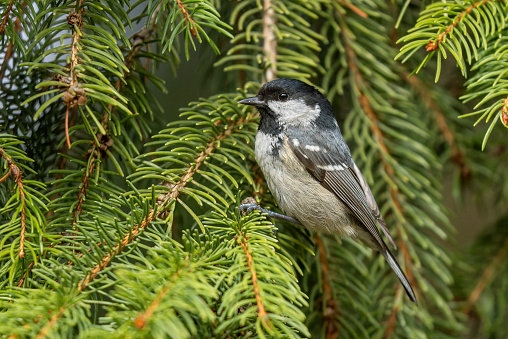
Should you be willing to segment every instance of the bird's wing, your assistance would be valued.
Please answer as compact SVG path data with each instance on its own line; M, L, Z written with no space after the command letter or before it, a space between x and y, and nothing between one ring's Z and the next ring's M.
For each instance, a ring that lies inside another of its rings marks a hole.
M288 136L288 144L296 156L313 176L327 189L336 195L349 209L376 241L380 252L385 258L401 282L410 299L417 304L416 297L410 283L394 257L383 241L376 225L377 218L383 231L395 248L395 245L388 231L372 194L363 176L352 159L347 146L340 136L337 132L322 133L318 136L306 134L299 139L296 132L292 137Z
M390 244L392 245L394 249L397 249L396 245L390 234L385 221L383 217L380 212L379 208L371 191L362 173L354 161L353 162L353 169L357 179L361 186L365 194L368 206L369 206L373 215L379 223L381 229L385 235L389 240Z
M370 233L382 249L386 248L376 225L376 219L379 221L383 231L393 246L394 243L386 228L386 224L380 214L379 209L369 188L363 176L351 158L344 156L333 143L336 138L327 138L328 143L322 141L316 142L311 141L304 143L299 139L289 137L288 142L290 147L296 156L313 176L327 189L333 193L350 209L352 213Z

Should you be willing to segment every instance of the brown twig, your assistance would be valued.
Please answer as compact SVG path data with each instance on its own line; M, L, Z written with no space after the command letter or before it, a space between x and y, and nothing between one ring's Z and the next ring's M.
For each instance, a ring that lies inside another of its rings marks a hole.
M247 265L251 274L251 278L255 295L256 303L258 307L258 317L262 322L267 323L269 319L268 314L265 309L260 293L258 282L257 273L254 267L253 262L252 254L250 252L248 248L248 243L246 237L242 236L242 238L238 237L237 240L243 249L245 254L247 258Z
M384 136L378 125L378 118L370 103L368 98L363 89L368 86L356 62L357 58L356 54L351 45L351 36L345 28L342 31L348 64L354 80L354 85L359 95L358 102L366 114L370 121L370 127L373 133L377 146L381 149L380 159L384 169L388 176L393 180L395 177L395 170L387 160L386 155L389 155L390 153L384 141ZM409 282L414 286L415 284L414 277L410 269L412 262L409 251L399 236L399 246L403 255L406 272ZM403 216L405 214L402 207L400 193L397 187L390 186L389 191L391 199L398 214ZM391 312L397 313L399 308L395 305ZM397 283L396 287L397 293L401 286ZM386 331L385 334L387 336L391 335L391 332ZM399 233L401 229L397 229Z
M20 235L20 247L18 253L19 258L24 258L25 255L24 250L25 244L24 244L26 233L26 199L22 177L23 172L20 169L5 152L3 148L0 148L0 155L4 158L8 165L9 169L7 173L0 181L1 182L7 178L7 176L12 174L15 182L18 188L20 200L21 210L21 215L20 222L21 226Z
M46 337L51 329L56 323L63 315L65 311L65 307L61 307L57 313L51 317L50 321L43 327L41 331L37 334L36 339L42 339Z
M220 134L210 142L207 146L194 161L193 165L189 166L188 170L184 174L178 183L171 185L171 190L166 194L159 197L160 205L156 212L152 209L142 222L131 229L117 245L107 254L103 258L79 284L79 290L81 291L106 267L107 267L115 255L119 253L130 243L134 240L136 236L154 220L164 213L165 208L172 200L177 199L180 194L181 190L185 188L188 182L193 176L206 159L215 149L220 141L226 138L240 125L251 120L253 116L249 116L247 119L242 118L230 125L227 130Z
M1 178L0 179L0 183L4 181L4 180L8 178L12 171L12 169L9 165L9 168L6 174Z
M14 44L12 39L11 39L8 45L3 58L1 67L0 68L0 85L3 78L5 74L5 71L10 60L13 54L14 48ZM22 29L21 21L19 17L16 17L16 19L14 23L14 29L16 33L19 33ZM27 2L23 2L23 5L21 6L23 9L27 6ZM12 5L13 1L11 1Z
M69 133L69 115L71 110L74 111L77 106L81 106L86 104L86 97L84 89L80 87L80 83L77 79L76 68L79 64L79 59L78 55L80 50L79 43L81 38L79 32L82 31L84 9L82 5L85 0L78 0L76 5L80 9L76 12L72 10L67 17L67 24L73 28L73 36L71 44L71 52L69 70L69 85L67 90L63 95L63 100L67 107L65 115L65 133L67 146L70 150L71 144Z
M360 16L364 18L368 18L368 15L363 11L356 6L350 3L349 0L340 0L341 3L355 13Z
M163 2L161 2L152 15L148 28L143 27L140 31L133 36L133 46L126 59L125 64L130 69L132 60L137 54L143 45L144 41L149 40L154 31L155 21L162 7ZM74 210L74 218L71 225L74 225L82 212L82 207L88 186L88 180L92 175L97 157L98 148L95 144L88 150L89 156L94 157L89 161L90 165L82 178L82 185L78 194L78 202ZM104 114L101 124L107 132L108 112L113 112L115 106L109 105L107 110ZM22 278L18 283L18 286L22 286L27 273L29 273L34 266L34 262L31 262ZM62 161L59 164L59 168L63 169L68 158L62 157ZM115 85L116 89L119 91L123 83L120 78ZM98 140L102 140L102 135L99 133L97 134ZM124 70L124 78L127 76L128 72ZM100 246L104 244L101 242L96 244L96 246ZM81 253L78 257L82 257L85 254ZM80 19L75 17L73 20ZM73 119L74 120L76 116L74 114ZM87 251L90 252L91 248ZM40 255L43 256L44 252ZM71 120L71 126L73 123ZM67 147L63 152L67 150Z
M483 292L484 291L499 265L505 262L505 259L508 254L508 239L506 239L503 245L492 260L491 259L490 263L484 271L481 278L475 287L470 294L467 301L466 305L463 307L462 312L464 314L468 314L472 309L477 302Z
M89 179L92 175L95 165L95 161L96 157L95 146L94 149L90 155L93 158L89 162L89 167L85 170L85 174L82 178L82 184L80 190L78 194L78 202L74 210L73 216L73 220L72 227L76 223L82 212L83 203L86 196L87 189L89 185Z
M148 319L150 319L153 314L157 309L158 308L160 303L168 292L170 291L170 286L167 286L161 290L154 299L144 312L136 317L133 322L135 327L140 330L144 328L146 326Z
M69 105L67 105L65 117L65 130L66 142L67 148L71 148L71 145L69 133L69 112L70 108Z
M98 152L101 150L105 151L110 145L109 143L113 141L107 136L109 117L109 115L114 112L115 106L109 104L107 109L103 114L101 124L106 133L104 136L101 132L97 132L97 140L102 143L98 146L94 143L85 156L93 157L88 162L90 165L84 173L82 180L82 185L78 194L78 202L74 210L74 217L72 225L74 225L82 212L82 208L89 184L88 181L92 175L95 168L95 164L98 157ZM148 28L144 27L133 36L132 47L125 59L125 64L127 69L131 70L132 61L146 41L150 39L153 33L156 19L162 7L163 2L160 2L158 6L152 15L149 23ZM115 85L116 90L120 92L123 84L122 80L118 79ZM124 70L123 76L124 80L129 72ZM105 138L107 141L103 142Z
M275 32L275 28L277 20L274 8L272 6L272 0L263 0L263 16L262 20L263 24L263 30L262 34L263 38L263 46L262 48L263 58L265 65L264 81L269 82L275 79L277 71L276 65L277 51L277 38Z
M451 159L459 166L462 178L465 179L469 178L471 171L466 162L465 152L460 149L457 144L453 133L448 125L444 114L430 95L427 89L420 79L414 76L410 77L408 73L404 73L402 76L412 87L416 89L432 112L436 113L436 119L438 127L446 140L450 146L451 154Z
M324 296L323 305L325 305L326 309L324 316L326 329L325 334L325 339L335 339L340 335L339 324L335 319L335 318L339 313L337 300L333 299L332 288L329 279L330 272L328 260L325 247L320 235L316 233L314 238L318 248L319 254L319 261L321 265L321 280Z
M475 3L462 12L460 15L455 18L452 24L448 26L444 32L438 35L438 37L434 40L430 40L426 47L427 52L435 51L438 47L438 46L448 34L450 34L453 29L461 22L466 15L470 13L473 9L478 7L480 5L484 5L490 1L502 1L500 0L483 0Z
M148 319L150 319L155 311L159 308L159 305L164 298L170 291L174 284L172 282L163 288L155 297L151 303L144 312L137 316L134 321L134 326L138 329L142 329L146 326ZM188 255L185 259L185 263L182 267L178 269L178 271L173 274L173 279L177 279L181 274L183 268L187 265L189 261Z
M182 0L177 0L177 4L178 6L181 10L184 16L186 25L189 26L189 22L191 23L190 27L190 31L192 35L196 38L197 38L197 35L194 27L192 26L196 26L196 24L187 10L185 6L181 1Z
M394 332L396 323L397 323L397 315L400 308L399 303L395 302L395 306L392 309L388 318L384 338L390 338L391 336ZM402 288L398 288L395 295L395 300L400 300L402 296Z
M32 261L29 265L24 273L22 278L18 281L17 287L22 287L26 278L27 273L29 273L33 267L35 262L36 261Z
M12 9L14 2L14 0L11 0L8 6L5 14L1 23L0 24L0 35L3 35L5 32L5 27L9 18L10 13Z
M2 78L3 79L8 62L12 56L13 51L14 49L14 45L12 41L11 41L7 47L6 51L5 52L4 57L2 61L2 64L0 68L0 85L1 83Z

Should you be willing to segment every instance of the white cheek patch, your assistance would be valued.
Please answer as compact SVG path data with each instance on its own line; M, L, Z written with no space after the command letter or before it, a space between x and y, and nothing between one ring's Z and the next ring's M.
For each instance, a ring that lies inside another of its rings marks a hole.
M318 117L321 110L319 104L317 104L313 107L309 107L302 98L297 100L279 101L269 101L268 106L276 115L279 119L282 124L296 125L300 125L307 126Z

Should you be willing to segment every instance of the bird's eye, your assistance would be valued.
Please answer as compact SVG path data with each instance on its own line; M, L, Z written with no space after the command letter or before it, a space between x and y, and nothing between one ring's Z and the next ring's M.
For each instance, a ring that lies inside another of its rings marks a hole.
M283 92L279 94L279 100L282 101L287 101L289 97L289 95L287 93Z

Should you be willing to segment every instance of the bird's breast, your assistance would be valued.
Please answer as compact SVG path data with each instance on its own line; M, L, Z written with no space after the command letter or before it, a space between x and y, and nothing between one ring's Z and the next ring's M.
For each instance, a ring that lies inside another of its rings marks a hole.
M285 134L271 135L259 131L256 137L255 152L257 161L264 175L270 190L282 210L288 215L297 219L306 227L314 231L334 233L344 236L356 236L356 228L348 211L336 196L325 188L309 173L290 148Z

